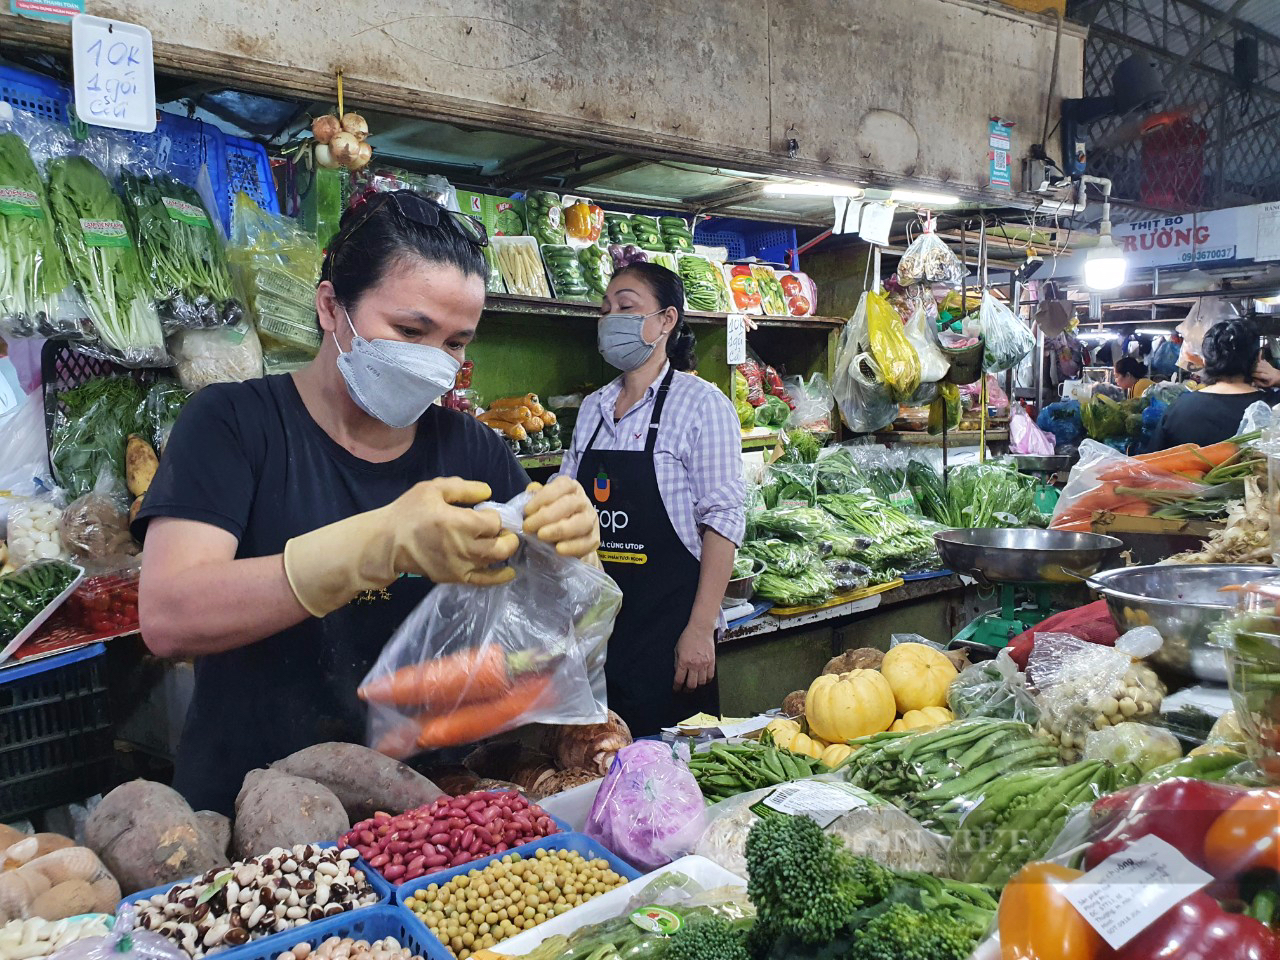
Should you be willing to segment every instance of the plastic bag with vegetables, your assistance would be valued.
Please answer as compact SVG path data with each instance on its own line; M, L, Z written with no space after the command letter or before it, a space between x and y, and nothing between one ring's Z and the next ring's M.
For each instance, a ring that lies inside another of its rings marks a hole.
M551 278L554 295L557 299L585 301L591 299L591 289L587 282L577 251L574 247L563 244L556 245L542 244L541 253Z
M517 576L502 586L441 585L434 588L396 631L362 682L358 693L369 705L367 744L389 755L402 758L424 750L467 744L528 723L584 724L605 722L604 665L607 641L621 603L621 591L607 575L579 560L562 557L545 543L522 534L523 510L530 494L522 494L505 504L484 503L476 509L497 509L504 527L520 537L520 547L509 562Z
M933 383L941 380L947 373L950 367L950 362L940 349L935 325L929 322L924 308L917 303L904 329L904 334L917 353L921 366L920 379L922 383Z
M260 332L284 343L314 351L321 343L321 333L316 324L315 289L321 265L321 253L314 237L297 227L295 221L266 212L244 192L236 196L232 227L232 242L227 254L229 261L238 274L252 306Z
M171 337L170 344L175 360L175 369L182 387L189 391L194 392L212 383L239 382L263 376L263 352L257 332L249 323L242 321L231 326L207 330L180 331Z
M529 190L525 198L525 205L528 234L536 238L539 244L561 245L565 243L566 237L564 221L564 213L560 197L555 194L538 190Z
M1027 325L1004 304L995 297L990 290L985 290L975 324L972 316L965 321L965 334L983 337L984 345L983 369L988 373L1001 372L1017 366L1035 346L1035 339Z
M733 372L734 390L734 405L742 430L751 430L756 424L756 410L749 401L749 386L746 378L739 368Z
M686 304L689 309L706 312L723 312L729 309L728 289L725 283L723 273L723 264L714 263L707 258L694 254L687 254L678 257L678 271L685 285Z
M1027 686L1025 677L1011 658L1008 649L1002 649L994 660L975 663L961 671L948 689L948 705L957 718L985 717L1019 721L1034 725L1038 722L1040 714L1033 695Z
M943 283L953 287L961 287L967 275L967 270L950 248L934 232L924 232L909 245L899 262L898 273L899 282L905 287L921 283Z
M867 319L868 294L864 293L852 317L842 331L836 359L833 393L845 425L852 431L858 433L872 432L891 424L899 411L888 388L880 378L878 368L870 354L870 341Z
M871 353L878 367L881 378L897 400L903 401L915 392L921 381L921 362L915 348L907 338L898 315L881 294L871 292L866 295L867 326Z
M665 865L681 854L679 836L698 827L705 819L705 803L699 786L688 766L688 746L682 743L671 744L643 739L619 750L598 792L586 824L586 833L631 864L646 871Z

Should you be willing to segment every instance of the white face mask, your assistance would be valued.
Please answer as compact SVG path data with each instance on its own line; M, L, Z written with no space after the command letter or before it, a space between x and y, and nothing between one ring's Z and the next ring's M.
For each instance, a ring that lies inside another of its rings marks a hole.
M454 387L460 363L447 352L435 346L384 339L367 340L358 335L345 308L344 313L353 334L351 350L340 353L337 364L353 401L369 415L391 427L402 428L415 423L429 406Z

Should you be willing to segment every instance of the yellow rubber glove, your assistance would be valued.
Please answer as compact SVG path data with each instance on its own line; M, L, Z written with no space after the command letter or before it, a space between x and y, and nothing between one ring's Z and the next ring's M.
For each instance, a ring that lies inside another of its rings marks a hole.
M342 607L364 591L386 588L402 574L423 575L435 583L501 584L515 576L512 568L492 568L511 557L520 542L515 533L503 531L499 514L493 510L477 511L469 508L492 498L489 484L453 478L442 478L419 483L387 506L356 515L288 540L283 554L288 581L303 608L318 618Z
M582 485L569 476L558 476L545 486L536 482L529 485L527 490L534 494L525 507L524 532L554 546L559 555L594 561L594 555L600 544L599 518Z

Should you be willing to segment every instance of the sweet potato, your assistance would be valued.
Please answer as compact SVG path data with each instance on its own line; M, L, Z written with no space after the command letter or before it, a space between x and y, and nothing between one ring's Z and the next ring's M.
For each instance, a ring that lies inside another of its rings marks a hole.
M352 822L364 821L379 810L395 814L432 802L444 793L434 783L402 763L368 748L355 744L332 742L308 747L272 764L272 768L293 776L313 780L327 788L338 798ZM330 838L312 837L309 842Z
M130 434L127 439L125 459L127 487L130 494L137 497L145 494L151 485L159 464L157 455L151 444L138 434Z
M244 859L266 852L275 847L290 847L301 843L334 842L351 827L351 822L341 802L333 792L316 781L291 775L275 769L250 770L244 781L236 801L232 843L237 858Z
M196 815L182 797L168 786L143 780L136 780L112 790L94 810L86 822L86 845L97 854L115 877L126 894L168 883L173 883L227 864L226 852L208 837Z
M81 880L70 880L59 884L37 897L29 906L29 915L49 920L58 920L95 911L97 900L93 888L88 882Z

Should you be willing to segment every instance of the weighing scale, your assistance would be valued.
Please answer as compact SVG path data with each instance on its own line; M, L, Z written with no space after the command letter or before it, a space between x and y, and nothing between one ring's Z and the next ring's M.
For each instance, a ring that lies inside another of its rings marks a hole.
M1120 551L1123 545L1119 539L1099 534L1028 528L998 529L972 528L942 531L933 535L942 560L947 569L973 578L981 586L999 590L1000 607L979 616L955 636L955 645L978 644L994 648L1004 648L1012 639L1056 612L1052 607L1049 594L1054 585L1079 583L1099 570ZM1033 596L1028 602L1019 602L1019 589Z

